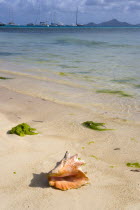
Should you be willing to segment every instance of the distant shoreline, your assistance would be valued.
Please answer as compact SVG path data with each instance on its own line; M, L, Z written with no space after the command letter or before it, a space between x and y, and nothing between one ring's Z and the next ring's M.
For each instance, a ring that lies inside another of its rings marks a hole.
M140 26L31 26L17 25L12 26L14 25L12 25L8 26L10 25L6 25L4 26L0 26L0 30L2 27L2 29L9 28L46 28L44 29L49 28L47 29L52 28L140 28Z

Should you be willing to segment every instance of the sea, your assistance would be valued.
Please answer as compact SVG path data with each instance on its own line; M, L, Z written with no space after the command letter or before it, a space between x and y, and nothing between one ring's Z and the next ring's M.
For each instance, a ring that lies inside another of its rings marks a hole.
M4 29L0 28L0 76L7 76L10 80L0 80L0 86L19 92L63 104L91 110L102 115L140 122L140 28L114 28L110 27L88 28L77 27L71 28L28 28L21 28Z

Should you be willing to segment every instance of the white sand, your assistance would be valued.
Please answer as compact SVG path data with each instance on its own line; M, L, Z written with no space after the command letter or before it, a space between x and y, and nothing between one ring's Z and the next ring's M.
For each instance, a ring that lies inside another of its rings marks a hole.
M112 118L108 119L104 117L83 109L61 105L13 92L4 88L0 88L0 170L0 210L18 210L22 209L41 210L55 210L53 209L68 210L140 210L140 172L130 171L133 169L126 166L126 162L140 162L140 126L137 122L134 126L132 121L126 121L116 118ZM90 184L75 190L64 191L56 190L48 186L46 175L62 157L67 150L72 154L78 153L81 158L85 160L87 164L84 168L90 179ZM39 135L22 137L7 134L7 131L16 125L23 122L25 122L38 129ZM116 130L100 132L88 129L80 124L87 120L92 120L96 122L105 122L108 128L112 128ZM89 157L91 154L98 158ZM94 143L89 144L87 143L94 140ZM120 150L113 150L116 148L120 148Z

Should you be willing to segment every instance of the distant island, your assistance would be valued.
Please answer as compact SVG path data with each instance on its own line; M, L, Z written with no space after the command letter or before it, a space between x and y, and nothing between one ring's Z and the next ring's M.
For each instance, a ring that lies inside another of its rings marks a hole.
M0 26L3 27L15 27L13 26L22 27L47 27L45 26L50 27L140 27L140 24L132 24L125 22L118 21L117 19L112 19L112 20L104 22L102 22L98 24L97 24L93 22L92 22L85 24L72 24L66 25L62 23L61 24L57 23L53 23L49 24L45 22L41 22L38 24L29 23L25 25L18 25L12 22L11 22L7 24L0 22Z
M140 24L132 24L125 22L118 21L117 19L112 19L112 20L104 22L97 24L92 22L87 24L84 24L84 26L91 26L106 27L134 27L132 26L136 27L140 26Z

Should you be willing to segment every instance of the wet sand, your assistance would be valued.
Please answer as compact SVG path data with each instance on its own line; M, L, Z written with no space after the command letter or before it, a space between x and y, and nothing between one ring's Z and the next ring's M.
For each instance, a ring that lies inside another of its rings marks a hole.
M80 209L93 210L113 210L117 209L122 210L140 210L140 173L133 168L127 167L125 163L132 162L140 162L140 142L139 131L140 125L138 122L134 124L132 121L111 117L106 117L90 110L74 106L68 106L52 102L39 98L17 93L6 88L0 87L0 154L0 164L1 168L0 185L0 201L1 205L0 209L11 210L28 209L37 210L35 209L46 210L58 209L65 210ZM64 191L56 190L48 186L46 175L63 156L67 150L72 154L78 153L80 158L84 159L86 164L83 168L89 177L90 183L87 185L75 190ZM8 130L22 122L26 122L32 127L36 128L39 133L38 135L21 137L14 135L7 134ZM81 123L88 120L92 120L96 122L104 122L108 128L115 129L102 132L96 131L83 127Z

